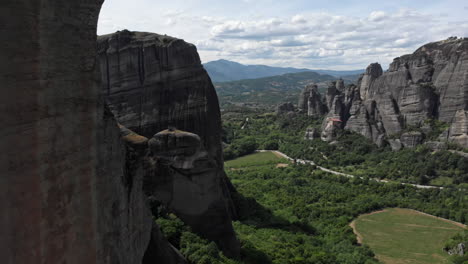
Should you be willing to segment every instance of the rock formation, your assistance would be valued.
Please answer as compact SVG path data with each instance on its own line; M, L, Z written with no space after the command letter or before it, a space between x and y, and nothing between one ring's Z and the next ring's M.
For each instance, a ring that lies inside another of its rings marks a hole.
M233 212L232 202L227 187L227 179L224 173L221 140L221 124L219 106L215 90L201 63L195 46L178 39L153 33L135 32L125 30L98 38L98 53L103 83L102 88L111 110L121 124L141 135L149 138L150 157L153 168L147 176L145 187L147 194L162 202L172 210L197 233L216 242L228 256L239 256L239 244L235 236L231 223Z
M330 85L326 93L326 104L330 110L324 122L322 137L332 141L332 136L326 134L332 132L331 128L337 126L330 126L328 119L339 119L343 121L343 128L359 133L371 139L379 145L389 142L394 149L399 149L399 142L408 147L412 147L413 143L421 144L425 134L430 133L432 128L427 126L427 121L437 119L450 125L450 129L441 135L441 139L454 142L468 148L468 124L467 120L468 98L468 39L451 38L447 40L427 44L417 50L412 54L399 57L391 63L388 71L384 72L378 63L372 63L361 77L358 83L357 87L349 86L343 89L341 84ZM417 130L422 134L415 137L414 133L405 132ZM397 141L393 140L397 137L402 137Z
M71 1L5 0L0 10L1 26L0 71L0 83L5 94L0 103L3 125L0 145L3 151L0 169L0 204L2 211L0 218L0 258L3 263L68 263L112 264L137 263L185 263L185 261L162 236L151 215L143 189L149 171L164 177L171 177L163 171L150 170L146 167L153 158L158 161L159 156L149 156L146 135L153 136L153 128L159 132L171 124L197 133L202 142L196 152L206 150L210 173L218 175L204 178L205 171L190 176L213 188L209 189L185 189L194 193L214 192L218 202L209 203L204 219L219 239L233 240L232 227L219 219L228 219L226 199L218 199L221 194L228 196L223 187L222 161L219 135L215 134L220 125L216 96L203 69L195 63L198 59L194 47L177 40L166 40L165 44L174 48L150 49L151 53L132 54L133 48L120 49L126 37L118 38L106 53L112 54L112 48L116 48L117 56L109 57L104 73L119 73L122 85L113 86L118 79L113 75L103 81L105 87L109 87L108 93L113 112L119 114L115 107L120 102L119 107L138 108L142 110L117 115L124 125L137 130L142 136L118 125L111 111L105 110L96 60L96 26L102 0ZM163 85L164 89L155 91L146 86L133 87L134 81L147 84L151 80ZM141 87L142 96L133 96L128 90ZM181 163L167 163L162 158L160 163L177 168ZM146 100L155 100L151 93L158 99L151 107ZM181 175L189 168L183 161ZM206 165L203 158L193 160L195 168L200 160ZM131 80L137 65L137 79ZM194 62L192 67L184 63L188 60ZM119 96L126 96L127 106ZM233 243L234 255L238 245ZM155 60L144 60L153 55ZM185 199L173 196L172 200ZM193 224L201 220L191 219ZM175 85L186 82L186 86ZM225 226L217 226L221 221ZM119 87L117 91L109 89Z
M379 63L372 63L367 67L366 71L361 78L359 86L359 91L362 100L366 100L368 98L369 94L369 90L371 89L371 85L373 84L375 80L383 74L383 71Z
M132 170L125 171L127 150L120 136L119 128L110 112L105 112L103 104L99 97L100 85L95 69L96 61L96 27L101 1L69 1L5 0L0 11L2 21L1 34L0 64L1 70L0 83L6 96L2 96L1 103L2 136L0 142L3 151L0 169L0 204L2 211L0 218L0 258L3 263L69 263L141 263L150 240L152 219L142 191L143 174Z
M468 147L468 111L461 109L456 112L456 113L450 128L448 132L448 139L462 146L467 147Z
M308 116L320 116L327 112L326 105L323 103L322 98L318 90L317 85L311 84L312 85L307 85L301 93L299 100L298 107L299 111L307 113Z

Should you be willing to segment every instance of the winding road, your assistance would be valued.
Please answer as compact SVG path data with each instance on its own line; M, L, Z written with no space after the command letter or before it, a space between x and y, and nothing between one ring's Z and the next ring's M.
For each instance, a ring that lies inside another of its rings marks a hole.
M288 160L299 164L308 165L313 165L317 167L317 168L321 170L332 174L346 177L351 178L357 178L364 179L364 177L360 177L336 171L322 167L310 160L296 159L294 159L283 153L279 151L275 150L257 150L257 152L272 152ZM402 185L406 185L413 186L420 189L443 189L444 187L433 186L427 185L423 185L407 183L399 183ZM390 181L378 179L376 178L370 178L373 180L377 182L386 183L390 183L390 182ZM391 182L392 183L397 183L395 182Z

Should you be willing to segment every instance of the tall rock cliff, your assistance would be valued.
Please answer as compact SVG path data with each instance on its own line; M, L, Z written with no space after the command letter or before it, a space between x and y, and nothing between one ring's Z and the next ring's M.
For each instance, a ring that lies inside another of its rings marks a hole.
M447 124L450 129L441 135L440 139L456 142L462 146L468 147L466 113L468 106L468 39L449 38L449 39L424 45L412 54L396 58L390 65L388 71L384 72L378 63L372 63L361 77L355 90L351 86L345 89L345 100L340 102L336 101L337 89L334 85L329 88L326 95L328 107L333 109L327 115L335 118L339 115L345 128L359 133L371 139L379 145L390 139L392 147L396 137L408 143L409 134L413 140L414 136L418 131L418 139L404 145L411 147L421 143L431 128L427 128L428 120L438 120ZM335 110L343 108L347 109L340 114ZM322 128L326 131L327 124Z
M0 259L6 264L53 263L87 263L94 264L160 263L177 264L186 262L164 238L152 218L144 188L149 171L167 178L171 177L158 167L146 167L159 155L150 155L148 140L119 125L110 110L106 110L101 91L101 80L96 57L96 26L102 0L67 1L5 0L0 11L0 71L0 84L5 95L0 98L0 118L2 122L0 145L3 152L0 159ZM220 174L221 155L208 157L199 153L220 153L220 147L216 145L217 137L197 145L197 158L187 158L195 169L201 161L214 165L205 167L213 174ZM170 97L160 97L165 106L171 106L161 110L160 120L171 120L174 109L171 105L205 105L187 89ZM206 109L196 108L199 112L215 110L198 133L207 136L209 130L217 128L219 121L216 105L206 104ZM224 179L218 175L199 180L208 186L213 186L213 190L188 188L183 190L203 194L208 191L218 194L222 192L218 184ZM195 178L199 176L183 162L176 158L172 167ZM200 120L189 113L172 125L189 124L195 125ZM217 222L213 221L218 235L232 236L229 227L221 234ZM216 212L226 210L224 202L209 205L221 207ZM204 98L215 96L213 92ZM220 215L212 214L215 220ZM183 114L186 108L179 108ZM183 200L183 196L173 198Z
M320 116L327 112L327 108L323 101L318 89L317 85L311 84L312 85L307 85L301 93L299 100L298 107L300 112L307 113L308 116Z
M13 264L44 263L113 263L141 263L151 238L152 219L142 189L143 175L136 170L126 170L126 145L120 138L119 128L112 115L104 110L104 105L100 99L100 79L96 71L96 25L102 1L67 1L5 0L0 11L0 71L0 82L3 93L9 96L1 96L0 113L2 122L0 145L3 152L0 159L0 258L3 263ZM161 249L168 249L168 244L161 243Z
M218 100L215 90L208 75L202 66L195 46L179 39L152 33L123 31L109 35L98 37L98 53L103 83L102 90L106 97L111 110L122 125L149 139L149 159L152 170L148 170L145 180L145 191L149 196L162 202L172 210L196 232L209 239L216 241L227 255L236 257L239 253L239 243L236 238L231 223L233 208L227 185L227 179L224 173L221 140L221 124Z

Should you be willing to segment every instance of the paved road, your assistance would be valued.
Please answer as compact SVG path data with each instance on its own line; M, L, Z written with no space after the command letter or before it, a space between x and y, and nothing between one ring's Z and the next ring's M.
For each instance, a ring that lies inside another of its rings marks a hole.
M356 178L359 176L356 176L328 169L320 166L314 163L313 161L309 160L298 159L294 159L283 153L279 151L275 150L257 150L257 152L273 152L280 156L281 156L291 161L299 164L308 165L314 165L319 169L326 172L336 175L338 175L350 178ZM420 189L443 189L443 187L434 186L426 185L422 185L407 183L401 183L399 184L413 186ZM389 183L389 181L375 178L371 178L372 180L383 183ZM359 177L359 178L364 179L363 177ZM396 182L391 182L394 183Z

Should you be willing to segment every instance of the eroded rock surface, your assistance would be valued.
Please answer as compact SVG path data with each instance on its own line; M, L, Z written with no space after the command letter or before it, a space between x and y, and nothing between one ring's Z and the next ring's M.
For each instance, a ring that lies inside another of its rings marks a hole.
M219 106L215 90L208 75L202 66L195 46L179 39L152 33L124 31L99 37L98 42L98 50L103 82L102 91L105 95L112 111L121 124L141 135L150 138L149 143L151 166L145 183L145 192L163 203L174 212L197 233L217 243L227 255L235 257L239 255L239 243L235 237L231 222L234 211L228 188L227 178L224 174L221 141L221 124Z
M0 105L2 125L0 143L3 153L0 159L0 200L0 259L6 264L59 263L121 264L134 263L185 263L184 259L164 238L152 218L143 189L143 183L147 175L148 139L118 124L110 110L105 110L96 60L96 26L102 0L69 1L5 0L0 11L1 32L0 65L0 84L7 97L3 95ZM203 137L203 145L218 170L222 162L220 148L215 132L219 124L217 105L206 103L206 98L216 98L214 90L207 89L189 94L190 84L178 92L159 97L160 109L153 108L159 119L155 124L167 127L168 122L201 128L196 132ZM168 62L166 54L162 50L161 67L179 73L172 84L166 82L173 74L163 71L151 76L172 87L174 82L197 77L201 68L185 71L176 57ZM112 57L121 63L113 64L127 81L133 72L130 60L142 58L122 51L122 58ZM133 116L127 116L125 124L140 124L136 127L143 132L154 124L146 122L147 112L139 111L141 122L134 122ZM179 61L195 60L181 48L172 50L181 56ZM130 87L124 80L121 89L117 94ZM168 45L175 47L183 43L168 41ZM152 67L146 64L147 74L151 75ZM215 225L213 229L218 228L216 221L202 220ZM154 98L146 94L140 100ZM224 178L218 177L215 181L220 184ZM221 237L232 233L218 233ZM104 79L105 88L110 79ZM200 79L209 79L202 74Z
M0 11L1 35L0 62L0 83L4 93L0 103L2 126L0 144L3 153L0 159L0 205L2 209L0 216L0 260L8 264L65 263L69 264L80 263L112 264L141 263L150 240L152 221L150 212L146 205L142 189L143 175L135 164L134 169L126 170L126 148L115 120L110 112L105 112L103 102L99 96L101 88L99 78L96 72L96 25L102 1L71 1L5 0Z
M343 89L341 84L330 85L326 93L326 103L329 110L327 119L340 117L344 128L361 134L371 139L380 146L390 138L397 138L401 136L402 143L412 141L404 133L413 130L418 130L422 133L429 133L431 129L427 127L428 120L439 120L450 125L450 129L444 134L439 139L457 143L462 146L468 147L468 126L466 114L468 107L468 39L449 38L449 39L424 45L413 53L396 58L390 65L388 71L384 72L378 63L372 63L361 77L356 87L347 87ZM331 128L337 126L330 126L325 122L323 128L324 133L331 132ZM397 150L394 140L391 145ZM332 136L323 136L331 140Z
M310 84L312 85L307 85L301 93L299 101L298 106L299 111L302 112L307 113L308 116L320 116L326 113L327 111L326 105L325 105L319 92L318 91L318 87L314 84Z

